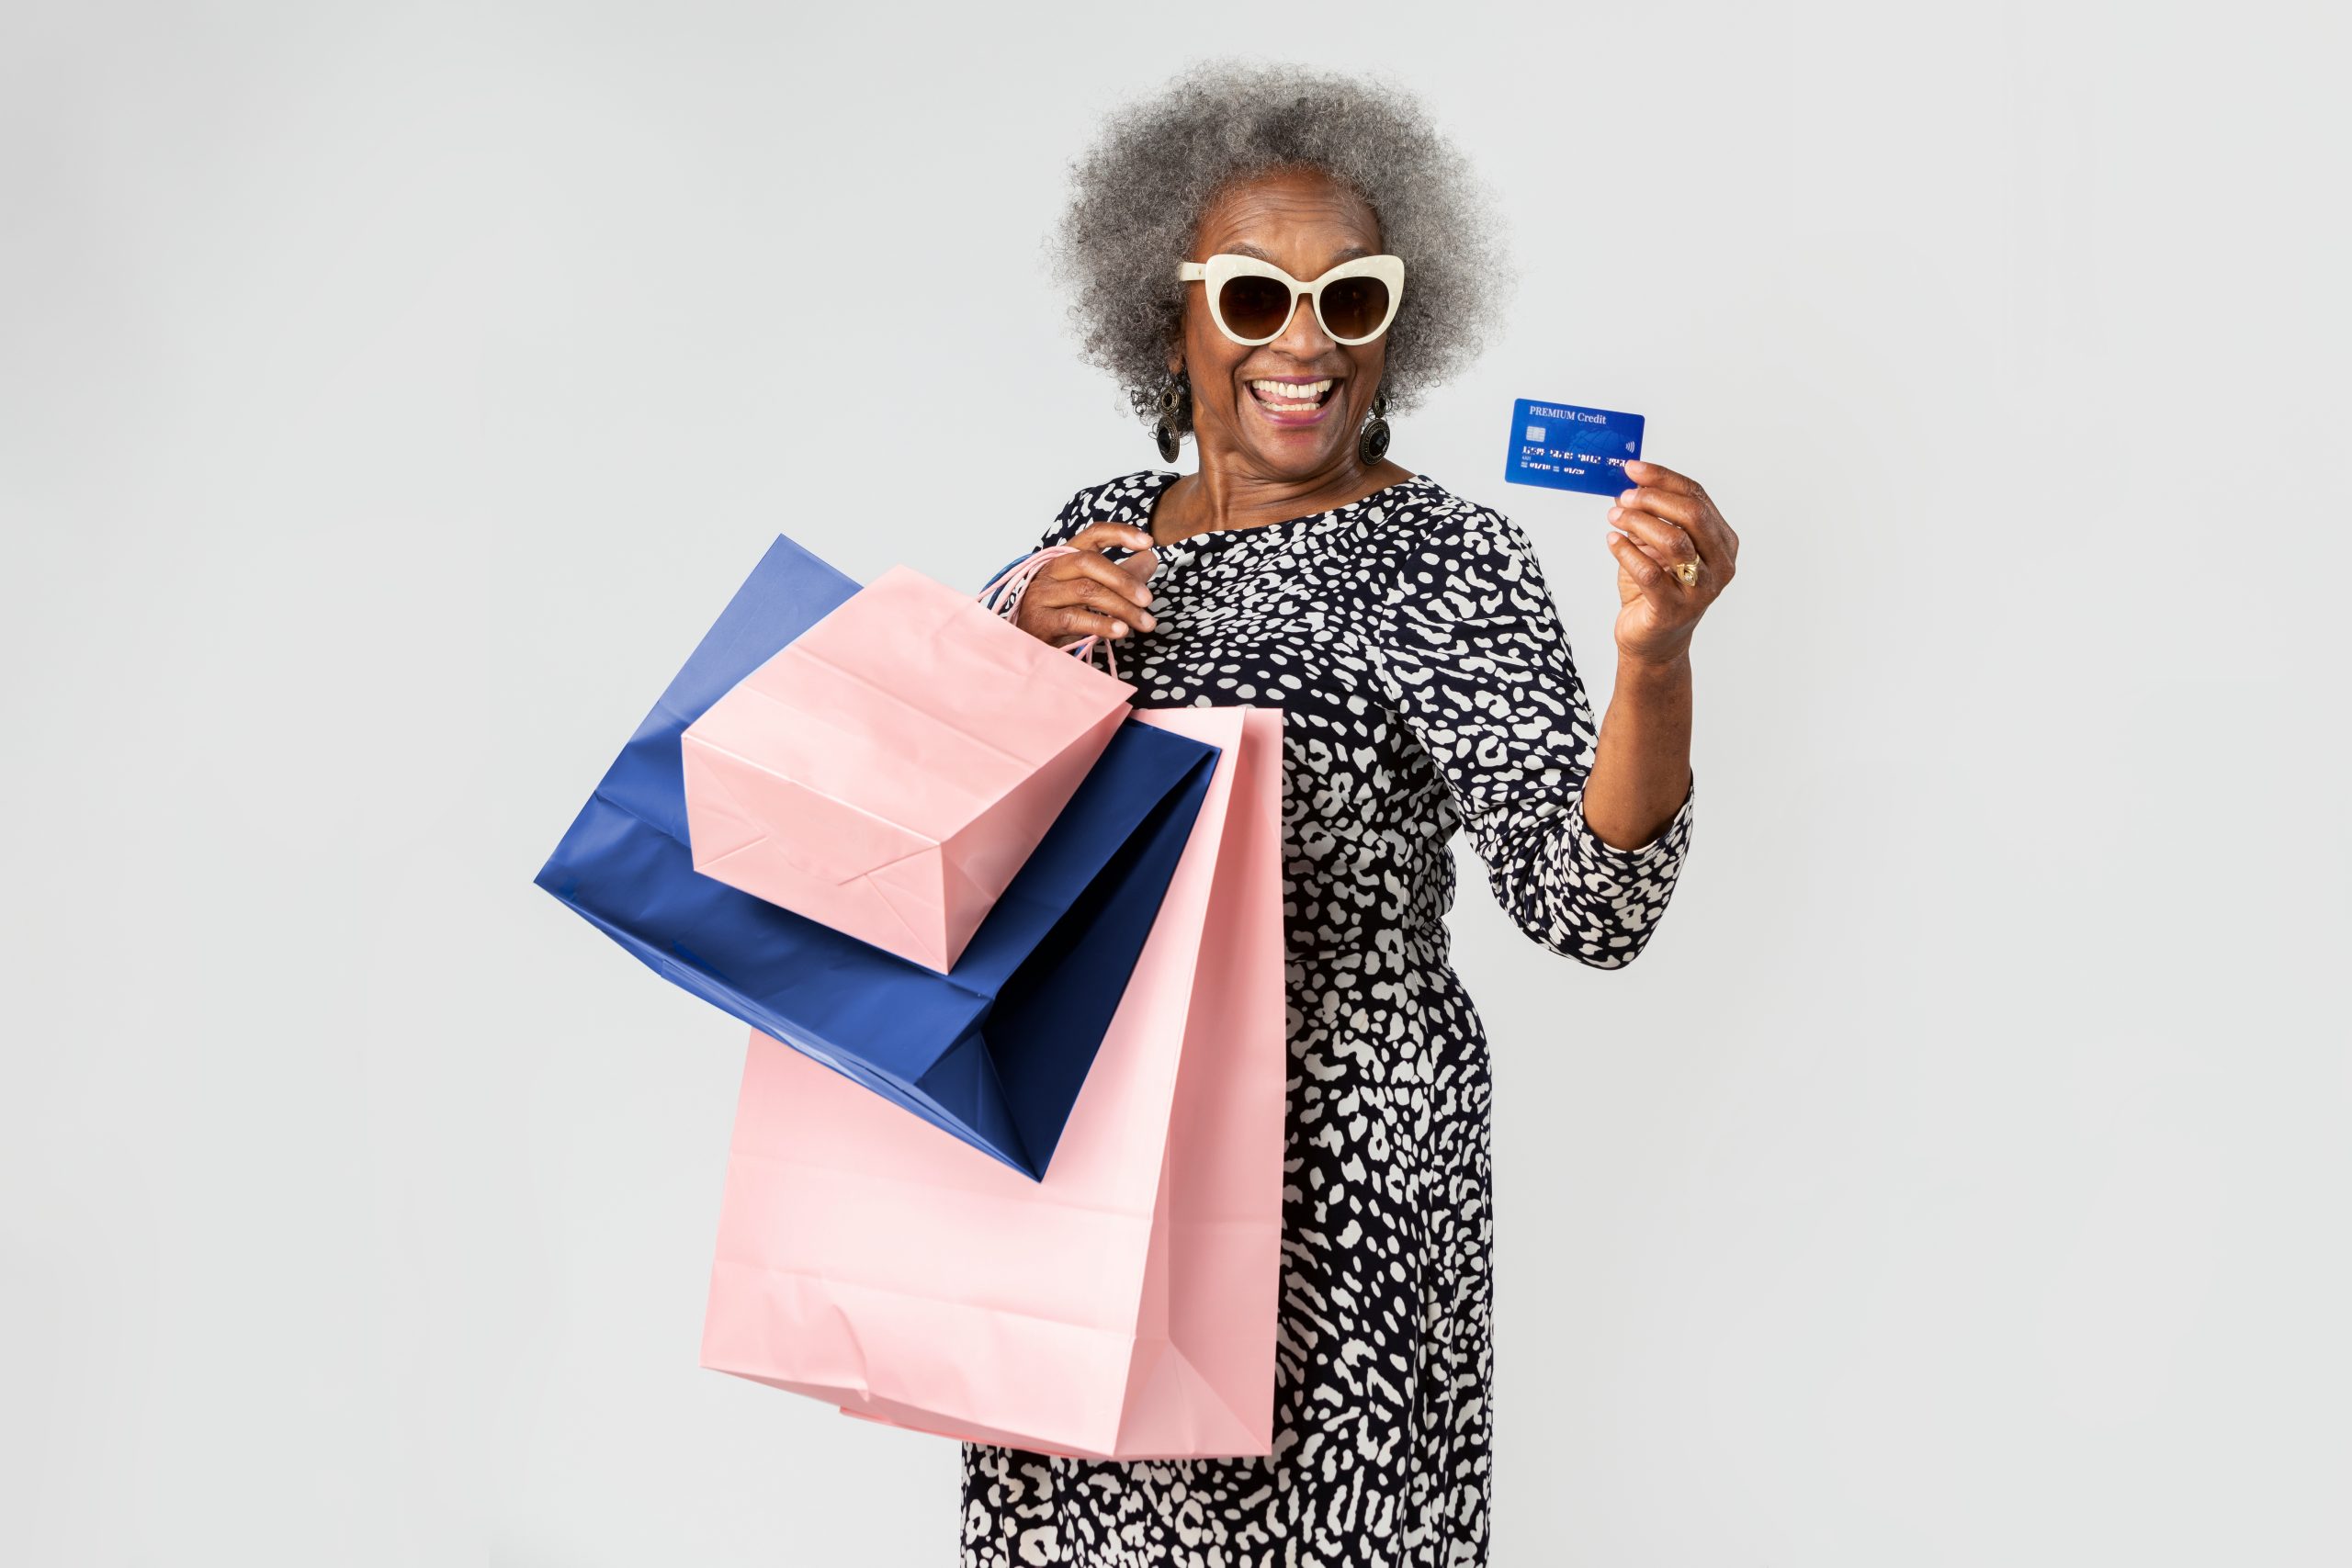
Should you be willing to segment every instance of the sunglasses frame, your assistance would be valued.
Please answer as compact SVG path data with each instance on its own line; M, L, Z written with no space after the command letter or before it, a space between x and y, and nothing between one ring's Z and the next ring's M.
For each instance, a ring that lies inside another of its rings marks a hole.
M1218 253L1201 262L1180 262L1177 277L1183 282L1200 281L1205 286L1211 320L1227 338L1243 346L1259 346L1281 337L1295 318L1299 297L1306 294L1312 302L1317 322L1333 342L1352 347L1379 338L1392 324L1401 302L1405 270L1403 259L1388 254L1344 261L1310 283L1302 282L1271 262L1237 254ZM1226 283L1238 276L1265 276L1285 285L1291 292L1290 303L1277 330L1264 336L1252 338L1238 334L1224 320L1218 298ZM1389 304L1385 314L1371 333L1346 338L1334 332L1321 311L1321 293L1330 284L1360 276L1372 276L1386 284Z

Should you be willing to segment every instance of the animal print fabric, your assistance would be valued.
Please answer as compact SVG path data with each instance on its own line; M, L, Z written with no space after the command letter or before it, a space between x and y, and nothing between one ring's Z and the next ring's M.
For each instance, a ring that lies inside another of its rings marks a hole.
M1451 838L1466 824L1499 902L1531 938L1554 952L1601 969L1628 964L1644 949L1674 889L1690 840L1691 798L1653 842L1627 851L1600 841L1580 811L1597 730L1538 563L1518 525L1418 475L1347 505L1272 525L1204 533L1159 549L1153 632L1120 640L1118 664L1140 707L1256 704L1285 710L1283 833L1289 1064L1273 1452L1265 1457L1127 1461L1074 1460L972 1441L962 1444L962 1568L1398 1568L1487 1562L1493 1401L1489 1055L1479 1016L1451 968L1444 917L1455 894ZM1145 526L1174 472L1144 470L1079 492L1038 541L1041 547L1105 518Z

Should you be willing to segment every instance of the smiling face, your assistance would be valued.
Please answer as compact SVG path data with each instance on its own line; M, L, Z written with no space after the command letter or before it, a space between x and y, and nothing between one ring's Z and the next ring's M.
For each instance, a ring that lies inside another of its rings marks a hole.
M1193 388L1194 428L1204 469L1225 466L1255 478L1281 481L1343 480L1362 471L1355 439L1376 394L1385 363L1385 335L1355 346L1341 345L1325 333L1309 299L1301 296L1283 333L1268 343L1246 347L1223 335L1211 315L1204 285L1187 282L1182 340L1170 355L1170 369L1183 368ZM1382 253L1378 220L1368 202L1317 171L1283 169L1233 187L1212 203L1198 225L1189 260L1227 253L1261 257L1309 284L1340 263Z

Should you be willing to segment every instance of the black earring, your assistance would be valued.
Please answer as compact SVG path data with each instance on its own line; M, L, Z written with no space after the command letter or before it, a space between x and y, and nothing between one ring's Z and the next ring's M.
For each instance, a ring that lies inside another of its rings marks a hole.
M1158 420L1154 430L1162 460L1173 463L1181 451L1181 433L1189 426L1191 390L1188 378L1179 370L1163 382L1157 394Z
M1358 450L1360 460L1366 468L1376 464L1384 458L1390 446L1390 429L1384 416L1387 406L1387 394L1384 389L1375 395L1371 414L1360 434Z

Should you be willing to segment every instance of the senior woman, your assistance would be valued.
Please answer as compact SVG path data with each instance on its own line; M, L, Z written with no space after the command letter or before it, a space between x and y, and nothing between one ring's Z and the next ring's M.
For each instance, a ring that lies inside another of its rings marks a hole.
M1621 967L1642 952L1676 885L1691 827L1690 646L1697 621L1731 578L1738 542L1699 484L1657 464L1634 464L1607 537L1620 592L1615 691L1598 734L1536 557L1516 524L1388 458L1385 419L1473 353L1500 272L1468 171L1410 101L1392 91L1289 69L1204 66L1116 118L1079 167L1060 245L1091 356L1118 376L1171 461L1186 431L1198 442L1198 474L1144 469L1079 491L1036 543L1069 544L1024 595L1020 624L1048 642L1109 637L1138 705L1270 704L1285 711L1283 838L1290 1058L1273 1451L1264 1458L1091 1461L967 1441L963 1448L962 1562L978 1568L1048 1563L1352 1568L1487 1562L1491 1416L1490 1065L1480 1019L1448 963L1453 835L1466 824L1500 903L1533 941L1595 968ZM1117 564L1146 549L1157 560L1146 582Z

